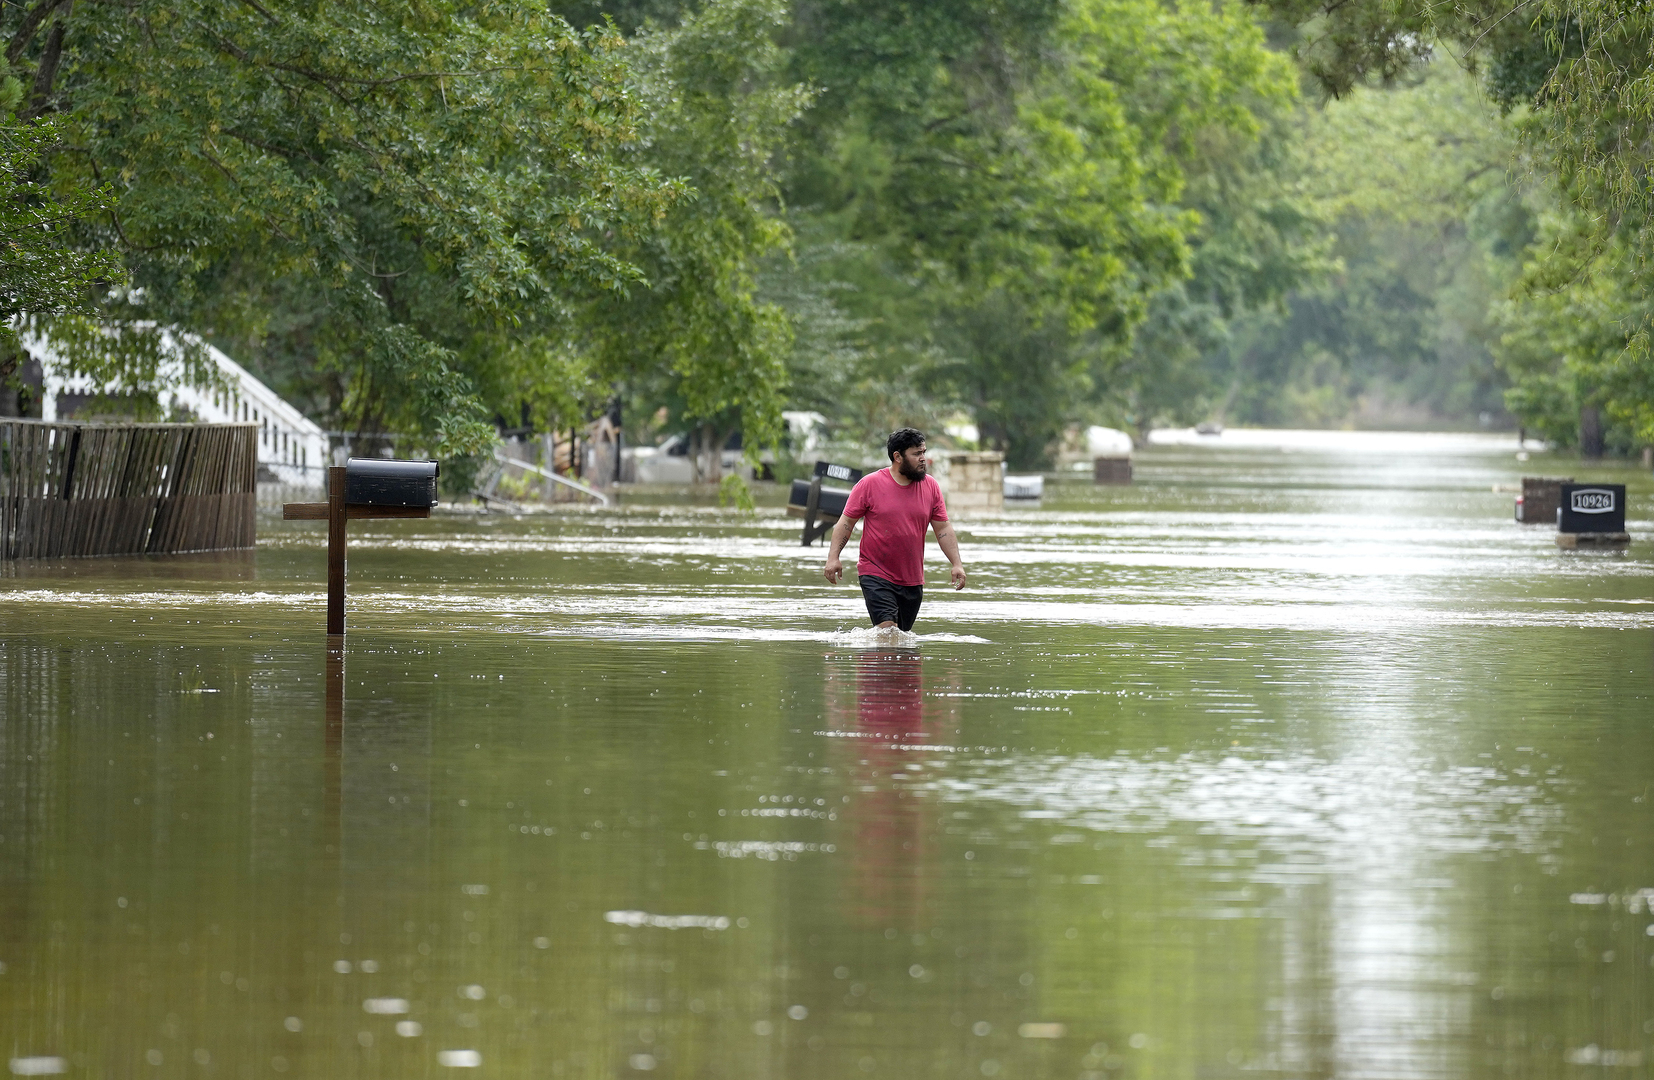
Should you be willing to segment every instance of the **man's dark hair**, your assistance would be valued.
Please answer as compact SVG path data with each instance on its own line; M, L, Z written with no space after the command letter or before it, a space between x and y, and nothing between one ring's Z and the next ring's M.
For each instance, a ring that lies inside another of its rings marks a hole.
M910 427L897 430L890 435L887 441L887 460L909 449L926 443L926 437L922 432Z

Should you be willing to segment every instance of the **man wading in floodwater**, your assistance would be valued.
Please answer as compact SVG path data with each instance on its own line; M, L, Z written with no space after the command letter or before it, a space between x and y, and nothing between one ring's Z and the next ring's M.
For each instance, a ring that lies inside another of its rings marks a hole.
M833 530L823 576L835 585L843 574L839 554L850 538L859 519L865 521L859 552L858 576L871 621L878 628L911 631L922 601L924 540L927 527L933 527L938 544L951 564L951 582L956 591L965 587L966 577L955 534L948 520L939 484L925 473L925 435L913 428L903 428L893 433L886 443L891 466L863 477L854 487L841 518Z

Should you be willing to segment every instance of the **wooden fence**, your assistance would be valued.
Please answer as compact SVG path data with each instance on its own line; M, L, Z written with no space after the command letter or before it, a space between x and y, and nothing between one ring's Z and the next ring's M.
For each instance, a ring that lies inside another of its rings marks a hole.
M255 540L255 480L258 430L255 424L83 424L0 419L0 560L167 553L253 547Z

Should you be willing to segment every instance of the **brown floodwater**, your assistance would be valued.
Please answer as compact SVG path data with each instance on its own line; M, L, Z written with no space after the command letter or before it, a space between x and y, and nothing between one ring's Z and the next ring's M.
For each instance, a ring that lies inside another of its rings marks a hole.
M352 523L349 645L331 666L323 637L325 538L320 525L263 520L254 554L9 565L0 577L0 1053L15 1074L123 1078L664 1077L789 1078L1632 1077L1654 1067L1654 480L1628 467L1517 457L1509 437L1234 433L1162 443L1140 454L1134 488L1049 481L1044 504L960 524L971 587L953 595L934 549L919 635L893 644L871 635L854 586L829 587L778 506L748 517L664 496L594 512ZM1512 523L1510 486L1526 471L1630 483L1633 547L1621 553L1559 552L1549 530Z

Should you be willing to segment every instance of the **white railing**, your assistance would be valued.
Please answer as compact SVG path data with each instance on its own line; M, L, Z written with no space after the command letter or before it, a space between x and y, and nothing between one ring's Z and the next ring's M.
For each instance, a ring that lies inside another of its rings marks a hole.
M610 505L610 497L584 484L531 463L510 457L496 450L494 457L501 467L513 466L544 478L588 496L604 506ZM492 488L497 484L497 475L485 495L492 497Z
M202 388L184 383L182 360L160 370L160 382L169 388L162 392L160 406L169 413L186 412L199 421L214 423L254 423L259 425L258 458L261 474L268 472L284 485L325 487L325 469L329 462L329 445L325 431L217 348L193 338L216 366L221 386ZM68 376L69 365L48 337L25 332L19 335L24 349L42 364L44 379L42 416L47 422L59 419L59 395L87 395L122 392L122 387L97 385L84 376ZM178 340L171 330L163 333L163 349L176 353Z

